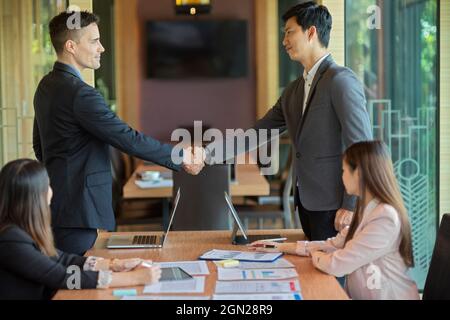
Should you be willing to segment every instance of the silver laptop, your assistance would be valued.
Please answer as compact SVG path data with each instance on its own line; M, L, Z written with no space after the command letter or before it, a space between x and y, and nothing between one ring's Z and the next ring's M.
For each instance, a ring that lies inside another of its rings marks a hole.
M147 249L162 248L168 236L177 209L181 194L180 189L178 189L171 215L169 223L165 232L161 235L146 235L124 236L113 236L108 240L107 247L109 249Z
M248 235L245 229L244 225L240 219L238 214L234 207L233 203L231 198L227 192L225 192L225 199L227 203L229 210L230 215L232 216L235 222L232 234L232 243L235 245L244 245L258 241L263 241L282 242L288 239L281 237L281 235L277 234L253 235ZM237 235L239 229L243 235Z

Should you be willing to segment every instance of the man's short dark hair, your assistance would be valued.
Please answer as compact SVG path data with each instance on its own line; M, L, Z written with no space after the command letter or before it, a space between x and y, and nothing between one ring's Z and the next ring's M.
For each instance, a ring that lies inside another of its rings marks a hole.
M319 5L313 1L303 3L299 4L289 9L283 16L284 23L287 22L291 17L296 17L297 23L302 27L303 31L307 31L310 27L315 26L317 30L318 36L319 41L323 47L328 48L329 44L331 31L332 27L332 17L326 6Z
M59 54L63 52L65 44L68 40L78 41L80 36L80 32L81 28L85 28L93 23L99 24L100 20L98 16L94 14L87 11L80 12L63 12L56 16L51 20L49 25L50 33L51 40L54 48L57 54ZM79 13L78 19L73 17ZM73 25L79 22L79 26Z

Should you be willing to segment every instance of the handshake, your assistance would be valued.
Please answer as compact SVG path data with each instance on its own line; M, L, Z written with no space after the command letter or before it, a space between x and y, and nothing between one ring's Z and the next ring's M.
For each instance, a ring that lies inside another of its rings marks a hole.
M205 166L206 152L204 148L200 147L190 147L183 150L183 168L188 174L196 176L202 171Z

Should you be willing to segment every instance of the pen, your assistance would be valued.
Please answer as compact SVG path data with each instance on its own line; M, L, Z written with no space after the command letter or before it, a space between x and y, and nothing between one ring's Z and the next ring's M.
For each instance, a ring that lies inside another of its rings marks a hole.
M277 238L275 239L268 239L260 240L263 242L282 242L287 240L287 238Z
M151 268L154 266L151 264L146 262L142 262L141 265L142 266L147 268Z
M257 244L253 245L253 247L260 248L275 249L276 247L277 246L273 245L258 243L260 244Z

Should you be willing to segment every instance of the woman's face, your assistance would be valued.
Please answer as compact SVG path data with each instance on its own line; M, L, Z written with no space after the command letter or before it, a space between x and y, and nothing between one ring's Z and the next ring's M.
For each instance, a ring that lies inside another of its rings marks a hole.
M48 192L47 195L47 200L49 206L51 203L51 202L53 195L53 191L51 187L49 186Z
M343 181L347 194L355 196L361 196L359 188L359 170L358 168L352 172L351 168L345 160L343 162Z

